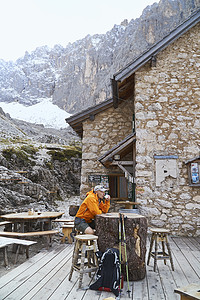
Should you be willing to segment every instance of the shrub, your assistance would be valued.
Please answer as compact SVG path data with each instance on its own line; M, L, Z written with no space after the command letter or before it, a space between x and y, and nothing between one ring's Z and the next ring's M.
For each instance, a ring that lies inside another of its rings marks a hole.
M38 152L38 148L36 148L32 145L24 145L20 147L22 148L21 149L27 153L33 156Z
M66 146L66 148L65 149L55 150L51 150L47 152L48 154L52 156L52 160L58 160L63 162L68 160L72 158L72 157L81 158L82 152L80 147L70 146Z
M12 147L1 150L3 151L2 152L2 155L9 161L13 161L17 164L21 166L28 166L29 164L33 165L33 162L29 159L29 155L25 152L23 150Z

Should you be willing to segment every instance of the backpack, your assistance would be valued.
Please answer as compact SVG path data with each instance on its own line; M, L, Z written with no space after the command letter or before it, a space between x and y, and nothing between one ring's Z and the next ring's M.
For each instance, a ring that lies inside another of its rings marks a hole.
M97 257L102 258L100 259L99 268L97 272L97 279L89 288L93 290L104 290L111 291L117 296L119 295L120 279L120 267L119 254L119 250L114 248L108 248L103 254L98 252Z

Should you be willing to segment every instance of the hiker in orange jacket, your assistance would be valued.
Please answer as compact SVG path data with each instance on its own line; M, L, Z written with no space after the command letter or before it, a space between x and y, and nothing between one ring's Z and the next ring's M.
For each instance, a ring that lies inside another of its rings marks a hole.
M75 227L77 230L82 232L86 234L94 234L94 230L95 226L94 219L97 214L106 213L107 213L110 207L110 195L105 195L105 193L106 189L102 186L100 185L96 185L92 191L88 192L85 199L82 203L76 215L75 220Z

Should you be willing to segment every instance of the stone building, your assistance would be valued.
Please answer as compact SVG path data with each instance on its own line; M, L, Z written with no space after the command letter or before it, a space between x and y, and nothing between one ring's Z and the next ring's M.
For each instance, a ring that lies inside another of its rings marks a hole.
M200 235L200 10L199 10L164 38L117 73L113 75L112 83L113 97L97 105L70 117L66 120L82 138L82 154L81 193L82 198L91 187L100 182L109 187L112 200L112 207L121 200L137 202L137 207L142 214L148 217L149 225L168 228L174 234L196 236Z

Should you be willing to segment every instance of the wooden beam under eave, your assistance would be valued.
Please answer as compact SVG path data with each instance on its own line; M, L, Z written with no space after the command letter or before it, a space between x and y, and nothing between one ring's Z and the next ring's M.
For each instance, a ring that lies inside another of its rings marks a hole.
M95 119L95 115L94 114L90 114L89 119L90 121L94 121Z
M133 165L133 161L120 161L120 164L124 166L130 166L128 165L132 166ZM111 162L111 165L118 165L119 163L119 161L115 161Z
M104 165L108 164L110 165L112 163L114 155L117 154L125 156L127 154L133 151L133 147L131 143L130 144L130 140L128 141L122 145L118 147L114 150L108 155L106 156L102 159L99 161ZM135 137L132 137L131 141L132 143L135 139Z
M121 99L125 100L131 98L129 97L133 97L134 99L135 89L135 74L132 74L132 75L125 79L123 82L119 83L118 97Z
M119 103L119 95L118 86L118 82L113 78L112 80L111 78L112 86L113 102L114 109L115 108L117 108Z
M157 59L156 55L153 55L151 58L151 59L150 63L151 61L150 65L151 63L151 68L156 67Z
M80 124L78 124L72 127L73 126L71 126L76 133L82 138L83 132L83 130L82 123Z

